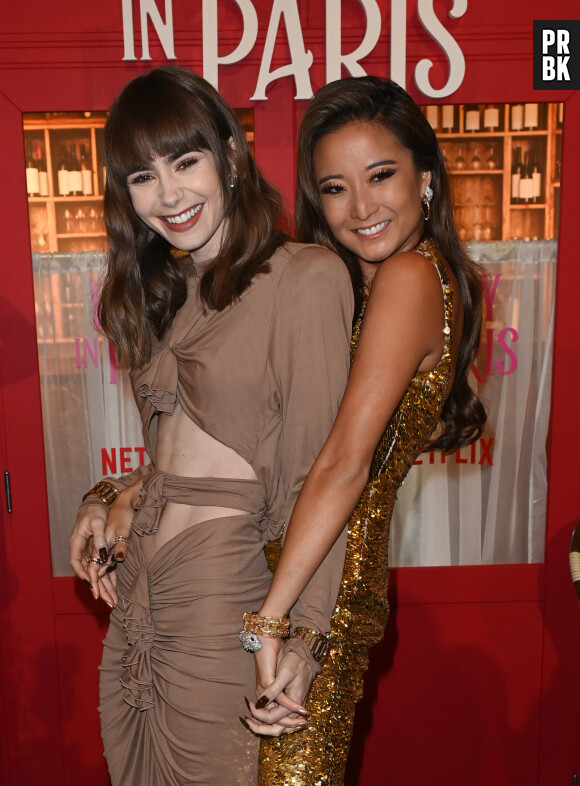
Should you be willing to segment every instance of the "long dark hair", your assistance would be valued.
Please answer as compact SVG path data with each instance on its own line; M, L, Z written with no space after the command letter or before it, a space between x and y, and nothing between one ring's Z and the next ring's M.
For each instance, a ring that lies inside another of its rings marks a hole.
M105 192L105 217L109 243L108 261L99 306L99 319L104 332L114 345L119 364L134 368L142 365L150 359L153 340L164 335L187 296L187 276L192 269L190 256L172 253L170 244L142 222L133 209L127 185L127 176L141 166L146 166L155 158L202 150L210 152L216 167L224 205L225 229L219 253L200 280L200 294L205 307L221 310L232 303L250 284L254 276L269 270L269 257L288 237L275 227L282 216L282 199L278 191L261 176L249 151L244 132L231 109L210 84L189 70L174 66L161 66L135 78L122 90L111 107L105 127L104 142L107 182Z
M448 263L458 282L464 310L464 322L454 382L441 414L442 432L429 447L449 452L478 438L486 421L486 411L468 383L468 373L479 346L481 327L483 290L480 271L467 254L458 236L454 221L452 197L443 157L433 130L417 105L404 89L391 80L369 76L338 80L323 87L315 94L304 117L299 133L295 217L296 232L301 241L318 243L332 249L342 257L351 275L357 308L355 314L359 313L363 292L362 272L357 258L334 237L325 219L314 171L313 159L316 144L323 136L353 123L372 123L383 127L393 134L403 146L411 152L417 173L430 171L433 194L430 220L424 223L424 237L430 237Z

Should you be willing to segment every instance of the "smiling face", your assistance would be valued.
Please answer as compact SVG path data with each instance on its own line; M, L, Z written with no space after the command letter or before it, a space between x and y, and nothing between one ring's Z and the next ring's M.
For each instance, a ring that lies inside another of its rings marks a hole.
M224 228L224 205L221 187L213 156L209 151L193 151L177 157L156 157L147 165L129 174L127 178L127 184L133 207L141 220L175 247L190 252L195 262L205 262L214 259L219 250Z
M372 279L377 264L396 253L414 248L421 239L423 228L421 199L431 178L430 172L417 173L411 151L402 145L395 136L378 123L351 123L320 138L314 150L313 165L324 215L331 231L338 241L358 258L366 280Z

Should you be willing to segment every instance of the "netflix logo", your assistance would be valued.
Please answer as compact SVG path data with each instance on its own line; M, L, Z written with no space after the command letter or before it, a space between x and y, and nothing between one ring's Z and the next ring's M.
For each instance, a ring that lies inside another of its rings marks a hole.
M101 448L102 476L110 475L125 474L130 472L145 464L146 452L145 447L141 446L135 446L137 447Z
M453 454L445 454L440 452L430 451L424 454L422 458L417 459L414 463L415 465L439 463L444 464L451 462L459 464L484 465L493 466L493 453L494 437L486 438L481 438L467 447L457 449Z

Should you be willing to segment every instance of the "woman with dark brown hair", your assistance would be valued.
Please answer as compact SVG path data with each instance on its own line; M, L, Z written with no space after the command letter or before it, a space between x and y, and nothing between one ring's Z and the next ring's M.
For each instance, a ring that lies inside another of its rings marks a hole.
M329 433L347 379L353 298L347 271L341 261L326 249L293 243L276 227L282 211L279 193L258 173L235 115L210 85L186 69L162 66L132 80L114 101L105 128L106 193L105 212L110 248L99 308L99 320L123 367L128 368L151 465L124 478L105 478L86 494L70 540L72 568L113 608L101 663L100 712L105 753L113 786L163 786L187 784L251 786L256 783L259 741L238 722L255 687L254 659L239 644L243 613L260 607L272 578L264 554L264 542L280 537L305 476ZM247 620L240 637L251 652L256 630L274 637L313 627L327 632L344 557L345 537L341 538L291 613L292 618ZM295 660L308 663L308 643L299 633L292 636ZM287 729L304 726L300 717L283 720Z
M352 343L353 362L348 385L333 428L304 485L295 506L271 587L259 615L284 615L292 607L348 523L346 559L327 648L320 646L321 664L307 701L307 728L289 736L281 721L290 714L300 713L308 679L283 652L281 640L261 637L262 649L256 653L259 698L246 721L254 732L279 738L262 742L260 780L261 786L330 784L341 786L355 713L371 646L382 639L388 613L387 584L389 526L397 492L413 462L425 447L450 452L479 438L487 416L468 382L468 371L478 348L481 324L482 288L480 273L458 239L444 160L432 129L411 97L393 81L366 77L338 80L318 90L306 113L299 134L296 227L300 239L321 244L341 255L351 274L357 307Z

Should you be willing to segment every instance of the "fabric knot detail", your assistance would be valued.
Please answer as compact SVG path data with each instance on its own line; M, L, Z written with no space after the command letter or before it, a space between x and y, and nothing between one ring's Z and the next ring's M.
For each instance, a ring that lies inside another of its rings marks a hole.
M284 524L284 521L275 520L263 515L263 536L266 541L275 541L281 536Z
M156 533L158 529L160 517L167 501L163 497L163 492L164 474L158 470L152 468L144 479L139 501L135 506L135 514L133 520L132 526L136 533L140 535L147 535Z
M124 679L120 678L121 684L124 688L123 700L140 711L151 709L154 705L150 652L153 646L154 632L150 608L136 600L126 596L121 596L121 602L123 613L123 625L127 638L128 647L122 657L122 663L127 672ZM132 589L135 594L141 595L143 590L147 590L147 579L146 570L142 569Z
M156 411L169 415L173 414L177 397L176 393L162 388L157 389L152 387L146 383L142 383L139 387L139 395L144 398L147 398Z

